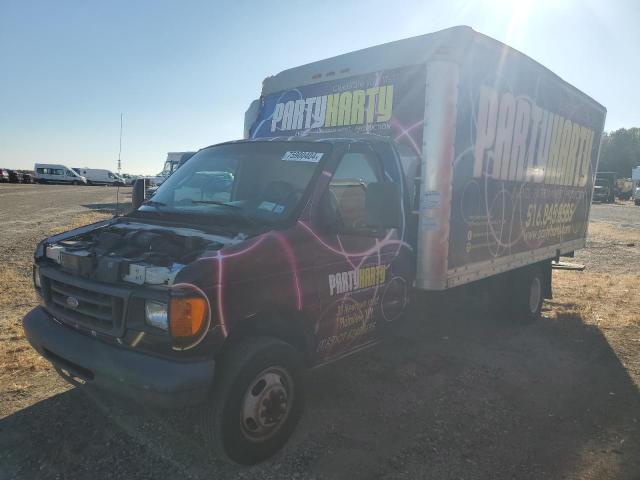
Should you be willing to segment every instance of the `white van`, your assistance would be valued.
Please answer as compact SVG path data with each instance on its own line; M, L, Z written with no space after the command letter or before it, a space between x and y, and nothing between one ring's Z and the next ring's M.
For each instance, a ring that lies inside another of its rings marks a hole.
M74 167L73 170L80 175L85 177L89 185L117 185L121 186L125 185L125 181L118 175L106 169L96 169L84 167L85 168Z
M78 185L87 184L87 179L70 168L60 164L40 164L36 163L34 166L34 181L37 183L64 183Z

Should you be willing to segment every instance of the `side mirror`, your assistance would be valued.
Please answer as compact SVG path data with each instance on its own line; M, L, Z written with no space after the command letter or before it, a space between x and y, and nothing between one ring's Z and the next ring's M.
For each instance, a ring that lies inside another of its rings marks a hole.
M367 218L367 223L370 225L383 228L399 228L401 224L400 191L396 183L369 183L366 190L365 203L365 207Z
M141 178L135 180L133 184L132 193L132 210L137 210L142 204L145 200L147 183L147 179Z

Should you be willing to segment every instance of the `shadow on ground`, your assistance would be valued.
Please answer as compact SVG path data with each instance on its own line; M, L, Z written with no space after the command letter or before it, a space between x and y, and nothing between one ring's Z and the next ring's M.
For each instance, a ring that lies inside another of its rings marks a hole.
M208 455L197 433L197 410L174 412L148 411L142 406L121 403L103 395L71 389L0 420L0 479L11 478L271 478L367 478L500 479L504 478L637 479L640 468L640 399L639 392L600 331L573 315L525 326L462 312L437 312L425 302L417 302L408 320L394 337L372 350L309 373L306 411L297 432L281 454L262 465L248 469L223 465Z

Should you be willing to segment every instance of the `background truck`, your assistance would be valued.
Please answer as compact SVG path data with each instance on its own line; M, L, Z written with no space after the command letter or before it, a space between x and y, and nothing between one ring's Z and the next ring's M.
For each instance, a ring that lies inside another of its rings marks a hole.
M617 184L617 172L597 172L593 194L593 200L596 201L606 203L614 203L616 194Z
M551 260L584 246L605 108L523 54L464 26L366 49L288 70L264 80L262 96L250 106L245 118L246 139L203 148L164 182L151 199L144 202L144 182L134 185L134 210L126 215L44 239L35 252L34 283L43 303L24 318L24 329L31 344L70 382L111 390L146 403L175 407L197 405L202 415L202 429L209 444L221 457L245 464L257 463L275 453L289 437L301 415L303 398L302 368L320 365L376 344L401 320L414 289L440 291L460 286L488 294L513 321L534 321L540 314L543 299L551 296Z
M162 171L157 175L149 179L151 185L159 186L172 174L192 156L196 153L194 152L168 152L166 160Z
M636 206L640 206L640 166L632 168L632 180L634 184L633 199Z
M107 169L102 169L74 167L73 170L80 175L86 178L88 185L101 185L122 186L126 185L124 179L117 174Z

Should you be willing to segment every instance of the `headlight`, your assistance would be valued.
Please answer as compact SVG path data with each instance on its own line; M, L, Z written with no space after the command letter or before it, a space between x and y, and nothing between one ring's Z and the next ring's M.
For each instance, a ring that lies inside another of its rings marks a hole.
M164 330L168 330L168 312L167 303L148 300L145 303L145 319L146 323L154 327L159 328Z

